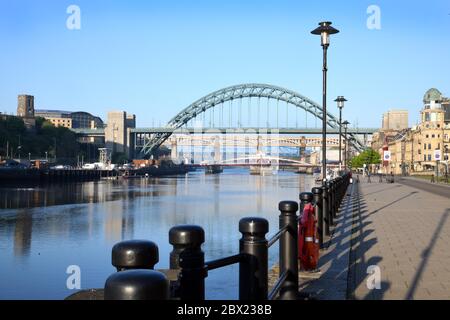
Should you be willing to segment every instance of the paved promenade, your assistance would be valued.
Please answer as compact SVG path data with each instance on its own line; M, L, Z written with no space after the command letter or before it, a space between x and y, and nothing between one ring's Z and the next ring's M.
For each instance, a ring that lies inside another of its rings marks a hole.
M391 184L383 183L378 183L378 178L372 178L372 183L368 183L363 179L359 186L359 194L354 199L355 216L353 221L354 231L352 239L352 249L350 258L348 290L349 298L360 299L450 299L450 198L445 195L450 193L450 189L444 186L440 187L412 179L406 179L396 178L396 183ZM366 285L367 277L367 268L372 265L380 266L381 273L381 290L369 290Z
M394 184L378 183L378 177L372 177L372 183L368 183L365 177L361 182L350 187L340 213L332 238L328 240L326 248L321 252L320 265L321 273L315 276L303 276L301 280L301 291L313 294L318 299L450 299L450 187L438 186L412 178L396 178ZM370 276L367 272L370 265L379 267L381 282L381 289L368 289L367 282Z

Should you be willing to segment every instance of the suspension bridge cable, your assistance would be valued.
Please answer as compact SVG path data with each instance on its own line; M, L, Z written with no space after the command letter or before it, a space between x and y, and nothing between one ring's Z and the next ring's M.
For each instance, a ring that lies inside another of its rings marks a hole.
M248 119L247 124L248 122L248 127L252 126L251 125L251 97L249 97L248 100Z
M259 129L260 125L260 96L258 96L258 102L257 117L257 126Z
M279 100L277 97L277 111L276 109L277 117L276 115L277 123L276 121L277 125L277 128L279 128Z

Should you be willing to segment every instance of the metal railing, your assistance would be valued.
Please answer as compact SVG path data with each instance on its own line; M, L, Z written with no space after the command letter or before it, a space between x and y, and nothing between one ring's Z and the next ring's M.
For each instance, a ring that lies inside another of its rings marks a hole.
M118 271L106 280L104 292L104 299L123 300L158 299L205 300L205 282L208 272L235 264L239 264L239 300L295 299L299 298L299 272L298 231L299 217L297 213L299 205L296 201L281 201L279 205L279 230L267 240L266 235L269 230L269 224L266 219L258 217L246 217L239 221L239 232L243 235L239 241L239 253L234 255L206 262L202 246L205 240L205 232L200 226L192 225L175 226L169 230L169 242L173 247L170 256L170 268L177 276L170 282L165 274L154 270L154 266L159 262L159 253L157 245L150 241L136 240L120 242L112 248L112 263ZM330 235L330 230L350 182L351 174L347 174L327 182L321 187L314 187L311 192L300 193L300 211L309 203L314 205L317 220L319 244L323 247L325 236ZM279 241L279 278L268 293L268 249Z

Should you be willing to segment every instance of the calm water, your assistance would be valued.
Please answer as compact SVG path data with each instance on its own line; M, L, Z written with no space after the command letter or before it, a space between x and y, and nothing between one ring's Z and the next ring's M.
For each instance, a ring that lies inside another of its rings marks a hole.
M246 216L259 216L267 218L270 223L270 236L277 228L278 220L277 203L282 200L297 200L299 191L310 190L313 185L312 177L286 172L273 176L252 176L244 169L230 169L219 175L206 175L201 172L193 172L184 176L124 181L105 181L42 187L0 188L0 299L62 299L74 292L66 288L66 270L69 265L78 265L81 269L81 283L82 289L103 287L105 279L115 271L110 262L110 252L114 244L125 239L147 239L157 242L160 250L160 261L156 268L168 268L170 248L168 242L168 230L176 224L199 224L205 229L206 237L204 248L207 260L214 259L237 253L239 240L238 223L239 219ZM207 279L207 299L238 299L238 266L232 266L227 268L211 271ZM278 247L270 250L272 263L276 260Z

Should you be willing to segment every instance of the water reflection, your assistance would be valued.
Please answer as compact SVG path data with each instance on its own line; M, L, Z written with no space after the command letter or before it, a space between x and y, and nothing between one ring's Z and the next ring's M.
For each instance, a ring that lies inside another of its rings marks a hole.
M278 225L277 203L282 200L297 200L299 191L310 190L313 185L312 177L290 173L281 173L277 176L251 176L244 170L226 170L220 175L206 175L200 172L190 173L186 176L136 180L91 182L68 185L38 186L27 188L2 190L2 206L6 209L0 210L0 255L2 259L0 274L0 298L28 298L60 299L72 293L65 288L66 276L65 271L68 265L75 264L82 268L82 288L102 287L107 276L114 271L110 263L111 248L115 243L124 239L149 239L158 243L160 250L160 262L157 267L168 267L171 248L168 242L168 230L176 224L199 224L205 229L206 239L204 249L207 260L237 253L239 240L238 223L241 218L247 216L259 216L268 218L272 234ZM207 280L207 298L237 298L237 274L239 269L235 266L210 273ZM271 248L270 257L274 262L277 257L277 248Z
M32 216L25 210L18 210L14 231L14 256L28 256L30 252L32 235Z

